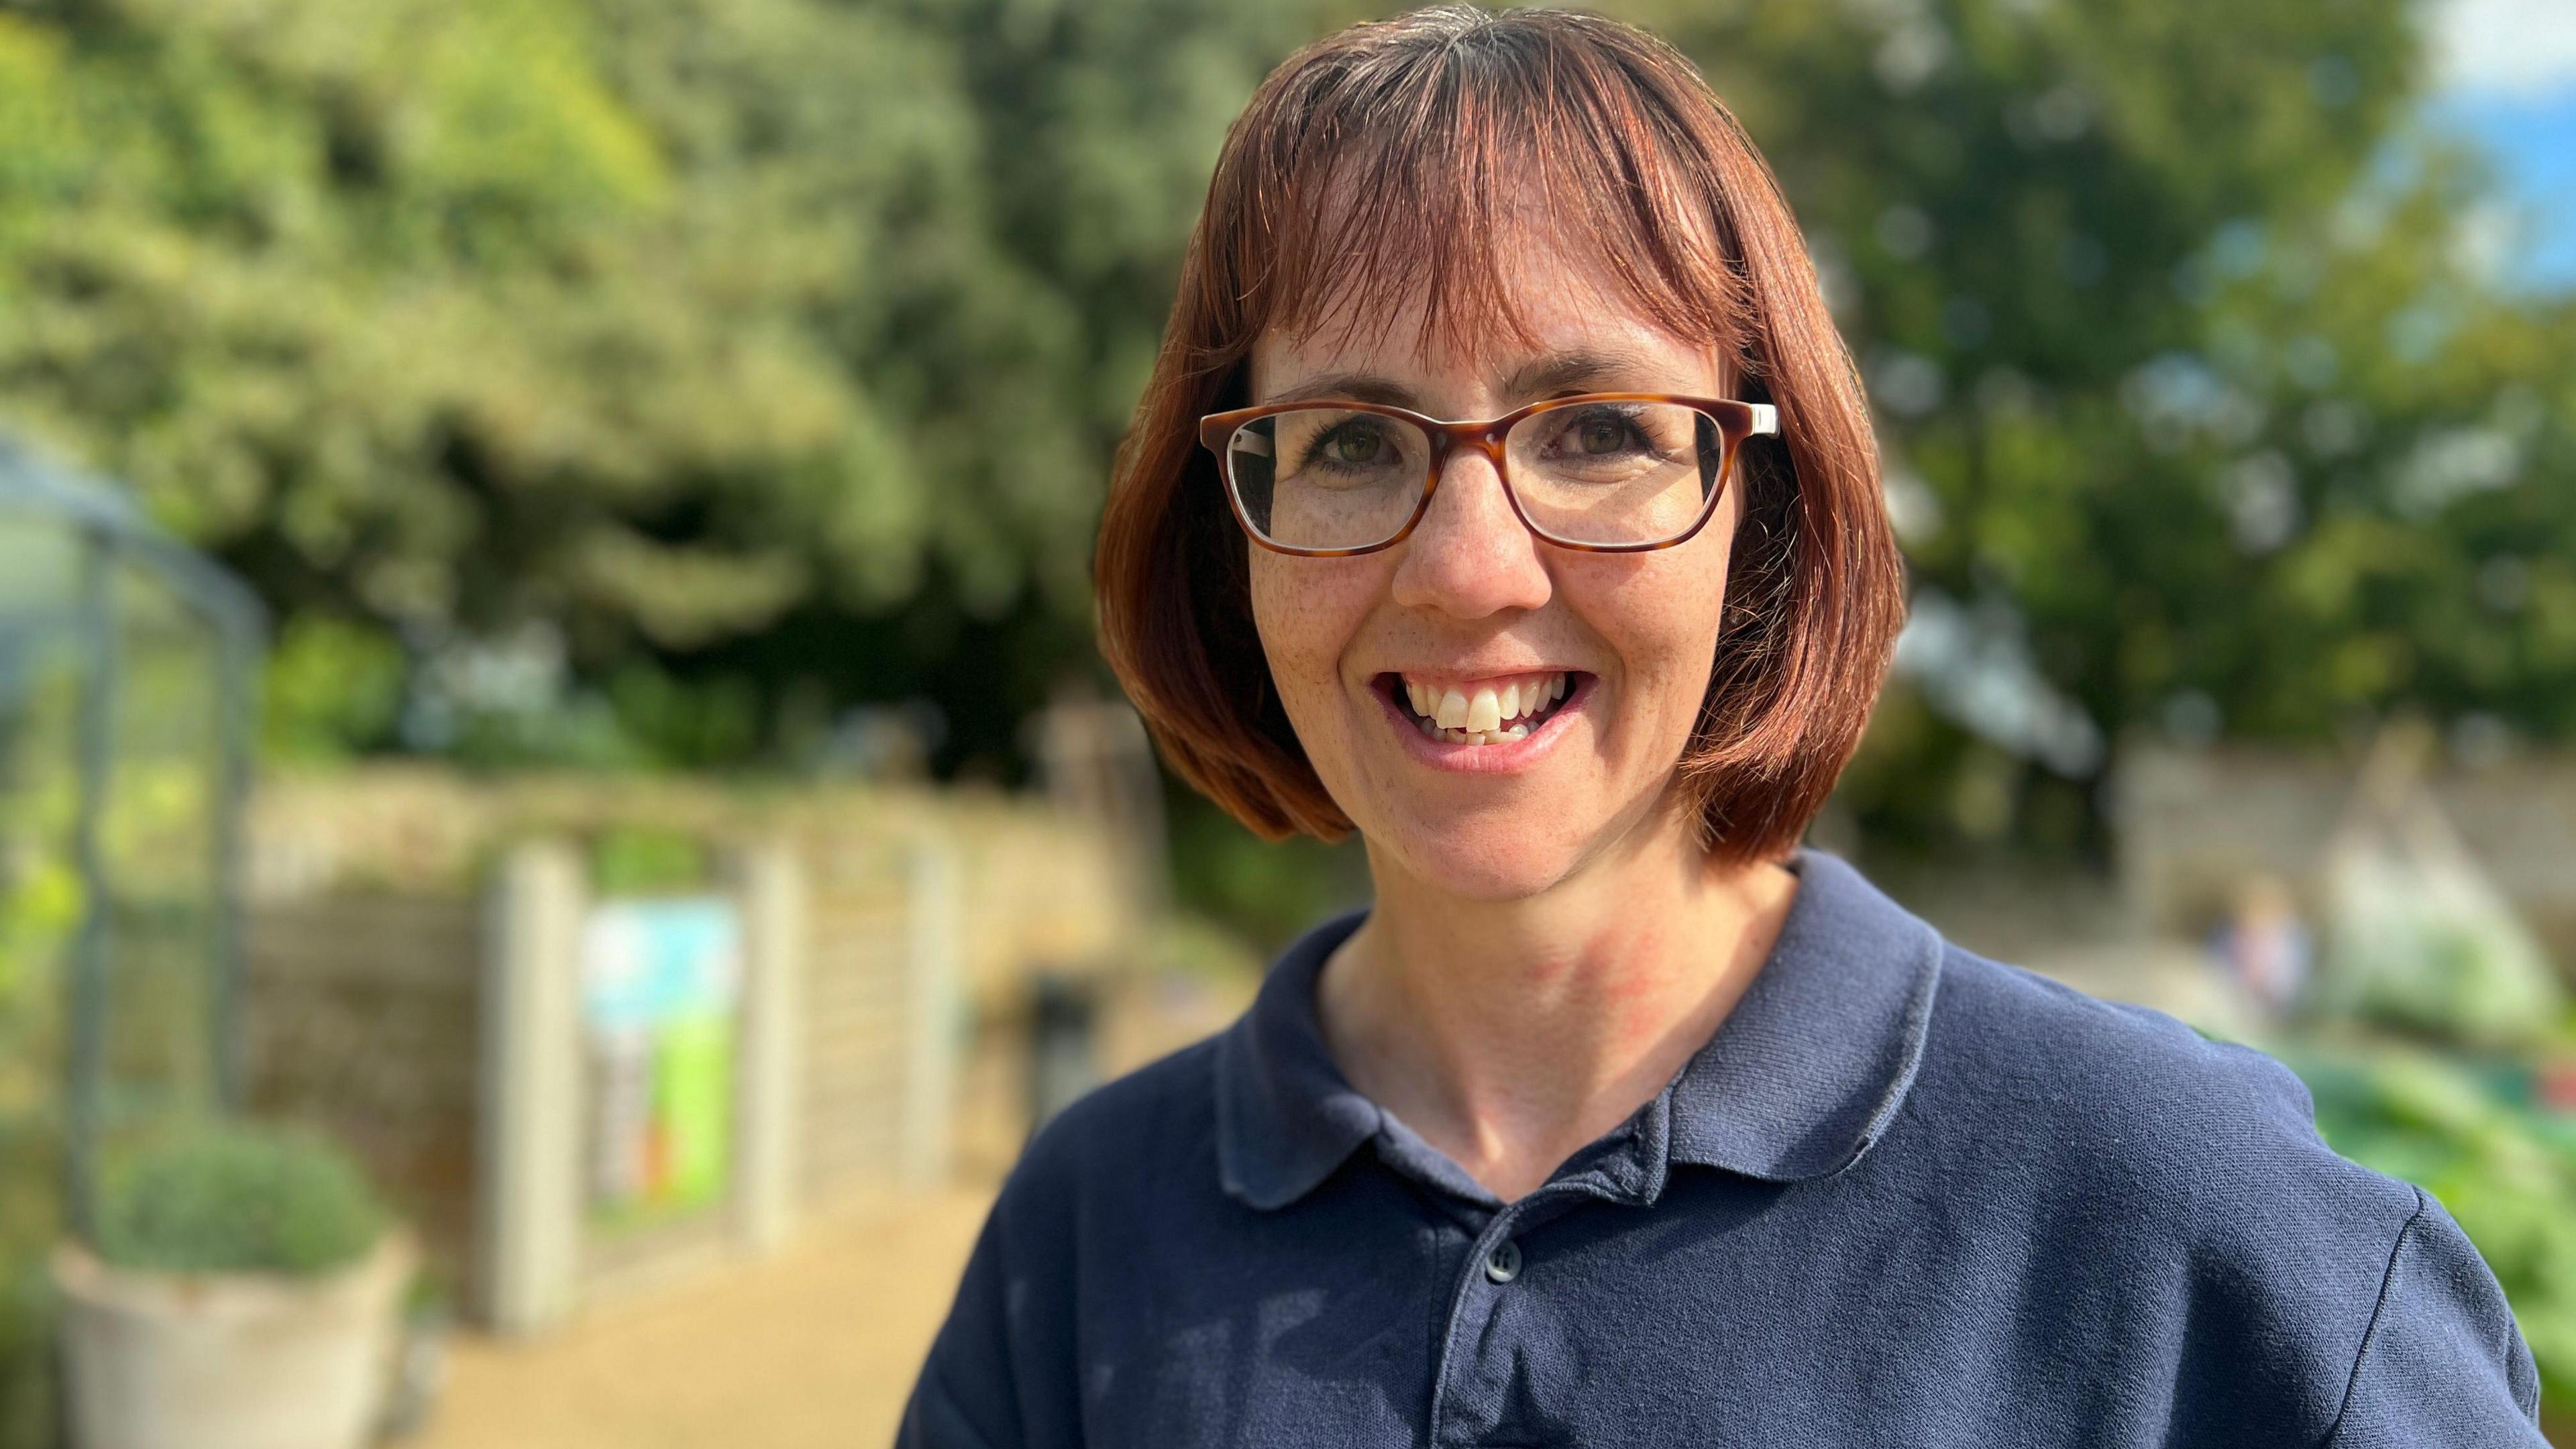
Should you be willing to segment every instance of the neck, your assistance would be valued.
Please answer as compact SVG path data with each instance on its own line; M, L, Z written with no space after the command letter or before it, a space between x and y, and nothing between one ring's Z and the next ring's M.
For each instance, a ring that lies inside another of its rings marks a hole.
M1794 876L1770 863L1724 871L1711 865L1685 826L1650 831L1542 893L1501 903L1449 895L1371 851L1377 903L1368 920L1328 961L1316 990L1327 1043L1351 1082L1507 1202L1537 1187L1572 1153L1615 1127L1654 1097L1723 1020L1766 959L1796 888Z

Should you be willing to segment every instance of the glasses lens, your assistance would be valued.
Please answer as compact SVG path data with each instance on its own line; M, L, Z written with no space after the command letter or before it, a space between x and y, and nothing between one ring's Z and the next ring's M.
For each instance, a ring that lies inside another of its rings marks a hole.
M1346 408L1319 406L1270 415L1237 428L1227 447L1228 480L1254 529L1269 541L1291 548L1326 549L1362 548L1384 542L1402 528L1422 497L1428 473L1430 440L1417 426L1399 419Z
M1514 426L1507 438L1510 477L1526 515L1541 532L1568 542L1612 545L1659 544L1679 537L1697 524L1717 489L1724 461L1724 439L1712 417L1679 403L1577 401L1529 415Z

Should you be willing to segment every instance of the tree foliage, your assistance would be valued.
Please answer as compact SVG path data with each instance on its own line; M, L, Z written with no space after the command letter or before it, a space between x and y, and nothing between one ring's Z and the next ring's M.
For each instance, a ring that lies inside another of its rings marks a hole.
M2480 169L2418 121L2421 57L2411 9L2395 0L2071 4L1943 0L1915 5L1678 7L1659 21L1709 63L1784 176L1873 386L1921 612L1963 618L1980 646L1936 656L1892 704L1849 793L1895 834L2034 826L2051 771L2088 786L2126 730L2319 740L2406 708L2465 723L2471 740L2576 735L2576 498L2564 459L2576 427L2576 311L2501 286L2484 236L2497 211ZM1974 675L1997 659L2020 664L2070 710L2054 727L2006 690L1978 698ZM1931 721L1923 696L2039 764L1977 759L1964 731ZM2002 769L1998 809L1974 803Z
M285 615L285 669L306 646L347 651L349 626L374 635L433 678L437 656L543 622L577 679L604 680L635 661L680 662L808 610L881 615L941 589L986 614L1030 594L1060 614L1079 612L1079 538L1100 488L1073 307L999 245L979 129L949 37L898 14L795 0L719 4L252 0L217 6L134 2L0 12L6 168L0 177L0 392L11 420L126 477L162 520L240 566Z
M1052 0L23 0L0 8L0 417L129 480L159 518L243 569L280 611L279 748L384 747L702 763L778 754L855 701L932 697L952 724L946 759L1009 754L1013 719L1087 661L1084 580L1091 520L1223 128L1267 66L1352 7ZM2576 500L2566 484L2576 318L2498 288L2471 242L2489 201L2476 166L2416 130L2420 48L2401 0L1846 0L1814 6L1639 0L1621 7L1699 56L1781 171L1877 398L1921 601L2044 689L1978 693L1968 665L1935 657L1891 703L1849 794L1872 822L1905 832L2044 828L2049 804L2080 834L2106 742L2138 726L2315 739L2400 706L2553 740L2576 731Z

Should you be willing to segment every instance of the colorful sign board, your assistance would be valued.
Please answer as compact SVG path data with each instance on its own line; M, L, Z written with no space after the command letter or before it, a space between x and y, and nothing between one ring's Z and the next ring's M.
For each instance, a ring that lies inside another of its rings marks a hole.
M729 1184L735 1093L735 1047L743 971L741 922L735 904L723 898L606 899L589 910L582 942L582 998L588 1073L587 1194L593 1222L615 1228L720 1204Z

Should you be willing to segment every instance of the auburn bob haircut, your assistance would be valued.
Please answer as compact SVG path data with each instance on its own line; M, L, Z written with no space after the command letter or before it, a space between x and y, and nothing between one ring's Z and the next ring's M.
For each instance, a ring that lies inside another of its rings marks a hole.
M1712 679L1677 784L1717 863L1775 859L1792 850L1857 745L1903 617L1902 564L1888 523L1864 398L1784 197L1742 128L1684 56L1636 28L1584 13L1443 6L1343 30L1295 54L1268 77L1227 137L1187 256L1168 331L1115 470L1094 563L1101 646L1176 771L1262 836L1343 836L1351 823L1317 779L1276 696L1249 608L1248 549L1196 427L1200 416L1244 404L1246 357L1265 328L1312 329L1399 295L1427 298L1426 344L1522 334L1497 259L1504 200L1535 183L1554 222L1578 229L1645 316L1734 360L1738 398L1777 406L1781 436L1750 440L1738 460L1739 516Z

